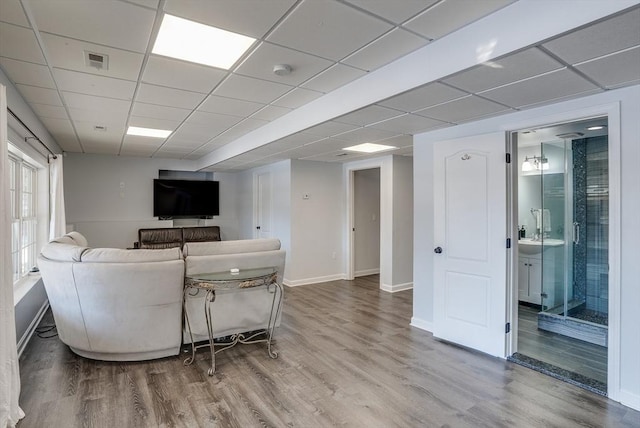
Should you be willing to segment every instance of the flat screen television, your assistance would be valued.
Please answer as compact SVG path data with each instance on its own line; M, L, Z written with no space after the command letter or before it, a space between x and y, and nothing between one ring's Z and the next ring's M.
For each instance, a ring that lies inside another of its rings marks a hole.
M153 202L153 215L159 217L206 217L219 215L219 181L186 180L166 179L154 179Z

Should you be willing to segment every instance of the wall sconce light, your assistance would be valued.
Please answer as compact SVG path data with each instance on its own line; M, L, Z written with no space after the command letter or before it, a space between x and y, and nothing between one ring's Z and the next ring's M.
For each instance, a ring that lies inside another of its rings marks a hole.
M533 170L549 170L549 162L547 158L542 156L533 156L531 157L525 157L525 160L523 161L521 169L525 172Z

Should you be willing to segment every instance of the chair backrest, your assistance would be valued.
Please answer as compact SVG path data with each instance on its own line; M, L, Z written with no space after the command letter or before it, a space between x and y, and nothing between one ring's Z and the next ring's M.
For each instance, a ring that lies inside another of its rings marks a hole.
M182 228L152 228L150 229L139 229L138 234L139 247L143 249L158 249L178 247L182 247L183 239L183 235Z
M219 226L205 226L203 227L186 227L182 228L183 238L183 243L194 242L221 241L220 230Z

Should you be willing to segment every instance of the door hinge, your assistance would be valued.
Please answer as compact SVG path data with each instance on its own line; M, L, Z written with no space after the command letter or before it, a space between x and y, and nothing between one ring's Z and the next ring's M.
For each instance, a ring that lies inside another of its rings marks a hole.
M510 153L506 153L506 162L507 164L511 163L511 155Z
M510 333L511 329L511 325L510 323L506 323L505 328L505 334Z
M506 247L507 249L511 248L511 238L507 238L506 243Z

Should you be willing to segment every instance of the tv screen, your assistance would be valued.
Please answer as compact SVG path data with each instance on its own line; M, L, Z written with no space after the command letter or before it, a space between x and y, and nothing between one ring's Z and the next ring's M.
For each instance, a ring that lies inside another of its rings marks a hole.
M201 217L219 215L219 181L180 180L166 179L154 179L154 204L153 215L159 217Z

